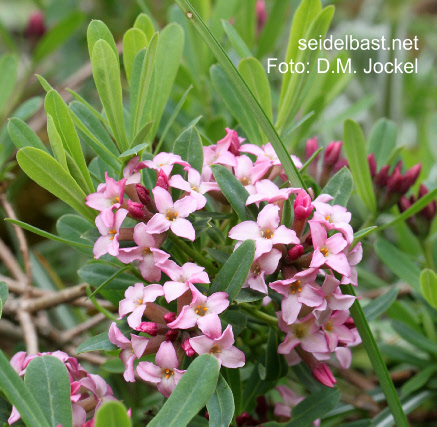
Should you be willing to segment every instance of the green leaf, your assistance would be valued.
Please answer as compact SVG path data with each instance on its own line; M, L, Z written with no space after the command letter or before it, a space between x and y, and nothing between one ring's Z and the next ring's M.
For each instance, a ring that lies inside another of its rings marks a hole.
M22 120L14 117L9 120L8 127L9 134L17 149L28 147L33 147L41 150L47 153L49 153L47 149L35 132Z
M197 12L187 0L176 0L176 2L186 16L192 14L192 18L189 20L194 26L219 62L238 94L245 102L248 106L250 111L272 145L293 187L307 188L301 177L289 154L285 148L275 128L272 124L243 79L226 53L221 45L220 45Z
M273 120L272 111L270 87L266 73L262 65L256 58L250 57L251 58L246 58L240 61L238 68L238 70L260 105L268 117L271 122Z
M327 387L322 390L311 395L294 407L291 414L291 421L285 425L288 427L294 427L310 425L314 421L319 418L321 418L335 407L339 401L340 397L339 391L335 388L327 388Z
M249 196L249 194L242 184L237 180L233 174L222 165L212 165L211 168L214 176L223 194L234 209L239 217L241 221L250 220L256 220L257 216L256 212L256 208L253 204L248 206L245 205L246 201Z
M135 28L131 28L124 34L123 41L123 62L128 82L130 84L132 70L135 58L139 51L144 48L148 46L148 40L144 32L139 29Z
M374 153L378 171L383 166L387 164L391 154L396 145L396 139L397 135L396 124L392 121L382 117L374 126L371 132L367 149L368 154Z
M252 53L233 25L226 21L222 21L222 24L228 38L238 55L242 58L252 57L253 55Z
M44 151L31 147L24 147L17 152L17 161L25 173L38 184L66 203L93 223L96 215L95 212L84 204L86 195L71 176L67 173L59 163Z
M5 110L11 106L8 105L8 101L12 93L13 93L17 78L18 68L18 59L16 55L9 54L5 54L0 57L0 74L2 77L0 80L0 115Z
M94 107L81 96L76 92L72 90L67 88L66 90L81 104L85 107L86 107L88 111L92 113L100 122L106 125L107 123L106 118L103 117L101 113L97 111ZM73 101L70 105L70 109L71 109L71 105L76 102Z
M146 100L150 87L155 64L156 55L159 37L158 32L152 37L146 50L141 50L137 55L134 61L131 78L130 99L130 135L132 136L137 134L143 124L148 121L142 121L143 113L146 106Z
M428 381L433 375L437 369L437 365L428 366L421 371L420 371L406 382L402 385L401 390L402 396L405 397L418 390L424 387Z
M409 343L421 350L427 353L437 356L437 343L430 340L426 337L420 333L403 322L396 320L392 322L392 326L396 333L402 338Z
M427 194L416 201L413 205L390 222L383 225L379 227L380 231L405 221L409 218L422 210L426 206L430 203L437 198L437 188Z
M119 56L116 44L113 36L109 29L102 21L98 20L92 20L89 25L87 31L87 38L88 48L90 59L92 59L93 50L96 42L100 40L104 40L108 43L117 59L118 66L119 68Z
M81 247L83 248L92 249L92 246L87 244L84 242L78 242L61 237L55 235L39 229L33 226L18 220L8 218L4 219L6 221L19 226L24 229L41 236L42 237L46 238L73 246ZM85 221L89 225L91 224L81 217L77 217Z
M359 301L356 299L350 309L350 311L367 353L370 361L376 374L387 401L389 407L395 419L396 426L409 427L408 419L407 420L397 393L392 381L377 344L374 338ZM342 285L342 293L345 294L356 296L352 285Z
M164 28L159 34L159 40L157 41L155 65L154 76L151 82L147 97L143 114L141 118L140 127L144 123L151 121L154 122L148 138L151 142L155 136L157 130L166 104L171 92L181 60L184 46L184 33L181 27L175 23L171 23Z
M207 403L206 405L209 416L209 427L218 427L229 426L233 418L235 407L233 395L231 389L221 374L219 376L216 389L214 393Z
M76 349L76 354L93 351L107 351L116 350L119 348L110 342L108 335L108 331L105 331L88 339L84 342L79 345ZM130 333L134 331L127 325L126 319L116 323L118 328L126 337L130 337Z
M200 173L202 172L203 162L203 147L201 138L199 133L196 128L193 126L187 129L179 135L174 144L173 152L181 157L185 161L189 163L192 168L196 169Z
M145 147L149 146L149 143L145 143L146 138L153 124L152 122L148 122L141 128L132 140L129 146L131 149L139 146L140 145ZM122 157L122 155L119 156Z
M56 129L52 116L49 114L47 114L47 131L50 143L51 148L55 159L59 162L64 169L68 172L68 167L66 159L66 156L62 141L60 136Z
M411 256L403 252L383 238L378 238L375 244L375 250L378 256L381 260L395 275L409 284L418 291L420 291L420 268L412 261Z
M79 130L79 134L97 155L109 166L116 171L120 170L121 163L118 158L119 152L103 125L95 115L86 106L79 102L75 101L70 104L71 116L75 125Z
M368 235L374 231L379 227L376 226L370 226L358 231L355 233L354 234L354 238L350 248L351 251L356 245L356 244L362 240Z
M113 400L104 402L102 406L97 409L95 420L95 427L128 427L132 426L132 422L130 417L128 416L126 407L119 401Z
M67 369L63 362L55 357L46 354L45 356L37 357L32 360L26 368L25 379L25 384L34 396L49 423L53 427L60 425L67 427L72 426L72 408L70 398L70 381Z
M36 76L41 85L46 92L47 93L54 89L53 88L48 82L45 78L40 75L36 74Z
M154 28L153 23L149 17L149 16L143 13L140 13L136 19L134 24L134 28L137 28L141 30L146 36L149 41L153 36L155 31Z
M7 284L4 282L0 282L0 319L2 315L2 310L5 303L7 299L9 294L9 290Z
M363 307L363 311L366 317L367 321L370 321L375 319L385 312L393 303L396 299L398 294L398 288L392 288L382 295L368 303L367 305Z
M422 293L427 302L433 307L437 309L437 274L432 270L427 268L422 271L420 275L420 282Z
M96 229L94 225L90 224L87 220L80 216L72 214L66 214L59 218L56 224L56 228L59 236L72 244L76 245L78 247L83 247L87 243L81 237L82 234L90 230L94 230ZM92 247L91 245L87 245L86 253L90 253L88 249Z
M252 240L246 240L236 249L223 266L212 283L209 293L211 294L215 292L224 292L228 293L230 301L234 300L240 290L246 279L253 262L255 253L255 242Z
M347 167L344 167L334 175L320 193L325 194L330 194L333 198L329 203L333 205L340 205L346 207L353 188L353 181L351 173Z
M258 301L262 299L266 296L265 294L254 290L249 288L243 288L245 289L241 289L237 295L234 300L238 303Z
M305 99L305 95L311 86L312 79L316 74L316 69L312 68L310 76L306 73L285 73L282 86L277 119L276 126L281 134L297 113ZM321 38L323 40L327 32L334 13L334 6L328 6L316 15L311 13L312 9L308 12L309 23L305 18L299 23L304 25L303 30L306 32L304 36L294 40L292 52L296 46L294 43L298 43L299 39L303 39L308 40ZM295 63L300 62L307 64L314 64L319 54L320 49L313 50L309 49L299 50L294 53L288 61L289 53L287 51L287 59L285 62L289 63L291 59L294 59ZM295 21L299 18L297 11L293 21L292 34ZM301 8L306 4L316 2L310 0L302 3ZM317 0L318 6L315 10L320 8L320 1Z
M131 157L137 155L143 151L149 144L147 143L144 143L137 145L124 152L121 154L120 154L119 158L123 159Z
M111 129L121 152L128 150L128 143L124 123L122 95L122 91L118 58L111 47L106 41L101 39L95 42L92 53L91 60L94 80Z
M76 131L68 108L58 92L52 89L46 96L44 105L47 113L52 116L54 124L63 144L65 151L70 154L73 160L76 164L82 176L86 183L87 187L82 189L90 193L94 192L94 188L85 160L80 143L80 141Z
M178 426L186 426L191 419L201 410L210 399L216 388L219 372L219 364L217 359L213 356L209 354L203 354L194 360L180 380L176 387L157 415L148 425L151 427L163 426L167 427Z
M65 43L79 27L82 23L85 16L84 12L75 11L62 20L41 38L35 48L33 56L34 64L38 63L57 49Z
M265 366L265 377L261 379L270 380L277 380L282 377L286 375L288 371L288 366L283 355L278 353L278 346L279 344L277 332L274 329L270 328L269 333L267 344L267 348L265 356L265 361L263 365Z
M355 122L351 120L346 120L344 126L344 133L343 144L347 158L352 174L358 194L371 213L376 213L376 202L366 152L366 145L363 133L359 125Z
M125 266L114 273L109 277L101 284L89 295L87 299L89 299L96 295L98 293L99 293L110 283L121 274L131 268L130 266Z
M43 413L34 396L34 395L24 383L12 367L2 351L0 351L0 389L11 404L14 405L20 414L22 419L26 426L31 427L50 427Z

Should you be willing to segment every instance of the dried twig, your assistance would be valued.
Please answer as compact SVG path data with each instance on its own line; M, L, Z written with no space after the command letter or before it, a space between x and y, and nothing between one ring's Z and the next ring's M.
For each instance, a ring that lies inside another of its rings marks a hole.
M60 338L60 344L61 346L67 343L77 336L87 331L91 328L102 322L107 319L105 315L101 313L98 313L84 322L69 330L63 332Z
M27 311L23 309L19 309L17 312L17 317L19 321L22 330L27 351L28 354L34 354L38 353L38 338L34 322L33 323L32 318Z
M0 257L3 261L6 267L14 278L19 282L26 282L26 275L22 272L21 268L14 255L7 245L0 238Z

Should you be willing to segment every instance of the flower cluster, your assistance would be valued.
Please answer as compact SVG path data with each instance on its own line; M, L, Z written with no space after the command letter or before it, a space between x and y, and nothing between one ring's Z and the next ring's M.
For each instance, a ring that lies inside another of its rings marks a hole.
M29 355L22 351L15 354L12 358L10 362L15 371L21 376L25 375L26 369L28 365L34 358L46 355L50 355L58 359L63 362L67 369L70 381L71 391L70 398L72 403L73 427L92 427L95 421L94 417L87 421L87 414L98 409L105 401L112 400L116 400L110 387L103 378L98 375L92 374L83 369L76 358L70 356L62 351L58 351L51 353L41 353ZM20 419L20 414L14 406L12 412L8 420L9 426Z
M185 371L180 370L184 356L192 357L196 354L211 353L224 367L235 368L245 365L245 355L235 347L232 326L228 325L223 329L219 316L230 304L227 293L218 292L205 296L210 279L205 268L194 263L177 264L161 247L170 233L190 241L196 240L193 215L209 203L228 204L214 178L211 165L219 164L228 169L249 193L245 205L255 205L259 212L257 221L244 221L232 227L228 237L236 241L235 249L245 240L252 239L256 246L254 261L243 287L266 294L265 303L277 304L280 309L277 313L279 326L287 335L278 350L292 364L302 360L309 365L315 378L326 385L333 386L335 380L325 362L334 352L342 368L349 366L351 357L349 347L358 343L359 338L348 310L355 298L341 293L341 286L347 284L357 285L356 265L361 259L362 251L360 243L352 248L353 231L350 225L351 215L344 207L328 204L333 197L323 194L314 199L313 192L287 186L287 178L271 143L260 147L246 143L234 130L226 129L226 136L216 144L204 147L204 163L201 171L193 168L179 156L171 153L160 153L151 160L139 161L138 157L133 158L124 170L124 178L117 182L106 174L106 182L98 187L97 192L86 197L86 205L100 211L95 223L101 234L93 247L96 259L108 253L126 264L137 262L141 275L149 284L138 283L128 288L119 306L120 319L127 316L127 322L132 330L130 336L123 334L116 323L111 324L109 339L121 349L120 356L126 368L124 375L125 381L135 381L134 361L147 354L156 354L155 363L139 361L135 372L145 381L156 383L160 392L168 397ZM141 184L141 169L155 170L156 182L153 188L148 189ZM285 201L294 199L294 217L287 223L283 214ZM134 227L121 227L127 217L138 222ZM298 169L302 166L298 157L290 156ZM176 313L165 307L176 300ZM283 275L279 280L271 281L272 273ZM173 173L175 164L184 173Z

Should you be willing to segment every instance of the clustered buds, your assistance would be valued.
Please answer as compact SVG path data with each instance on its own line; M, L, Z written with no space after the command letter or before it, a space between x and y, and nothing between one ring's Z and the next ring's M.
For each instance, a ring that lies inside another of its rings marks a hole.
M111 388L102 377L87 372L79 363L77 359L61 351L57 351L52 353L41 353L29 355L22 351L15 354L12 358L10 362L15 371L21 376L25 375L26 369L28 365L34 358L47 355L55 357L65 364L67 369L70 381L71 390L70 397L72 405L73 423L74 426L90 427L94 425L95 420L94 416L95 411L106 401L111 400L117 400L114 396ZM14 406L7 422L11 425L20 419L20 414ZM91 413L93 416L87 421Z
M100 212L95 221L101 235L93 247L96 259L108 253L126 264L135 263L147 284L137 283L126 290L125 297L119 304L119 319L126 318L131 331L124 333L120 324L114 322L109 329L109 340L121 349L120 358L125 365L124 379L132 383L138 378L156 384L162 394L168 397L185 371L181 369L183 358L208 353L214 356L227 368L237 368L245 365L245 355L236 346L232 325L222 326L219 316L228 308L230 302L225 292L205 293L211 278L204 267L191 262L179 265L161 248L169 233L191 241L196 239L193 216L207 204L207 196L215 203L228 203L213 176L211 166L217 164L226 167L250 194L245 205L255 205L259 211L256 221L243 221L230 229L229 238L236 241L236 247L249 238L255 242L255 257L243 287L265 294L264 305L278 304L277 316L280 329L286 334L278 349L290 365L302 361L310 367L316 379L327 386L334 386L335 380L328 366L331 355L335 354L341 366L347 369L351 359L349 347L360 343L356 328L350 324L349 308L356 298L340 292L343 284L357 285L356 264L361 260L362 252L360 243L350 250L354 232L350 225L351 215L344 207L329 204L331 196L324 194L314 199L313 192L281 185L287 178L272 145L257 146L245 143L234 130L226 129L226 136L216 144L204 147L204 163L201 171L194 169L179 156L171 153L160 153L150 160L141 161L138 157L132 158L124 170L122 179L118 182L106 174L104 184L99 185L96 193L87 196L86 204ZM327 177L340 161L341 141L331 144L325 155L327 169L321 173ZM145 188L141 182L141 170L146 168L156 172L155 188ZM288 223L283 216L284 202L289 199L293 202L293 214ZM155 363L139 361L135 371L134 360L156 353ZM137 222L134 227L122 227L126 217ZM172 173L175 164L183 166L184 174ZM290 156L298 169L302 166L298 157ZM168 306L174 300L176 305Z

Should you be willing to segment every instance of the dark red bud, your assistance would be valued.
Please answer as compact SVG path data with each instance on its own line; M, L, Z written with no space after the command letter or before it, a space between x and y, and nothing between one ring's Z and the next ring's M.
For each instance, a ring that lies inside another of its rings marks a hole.
M132 217L133 218L139 221L142 221L148 218L147 213L148 212L145 208L143 204L135 202L130 201L129 199L127 203L129 213Z
M168 190L169 187L168 178L167 176L163 170L160 170L158 176L156 186L160 187L166 190Z
M166 341L174 342L177 338L179 334L179 331L176 329L169 329L165 335Z
M421 184L419 190L418 194L418 198L422 198L423 197L427 194L428 194L428 190L426 186L423 184Z
M39 11L32 14L29 19L27 27L25 31L25 35L30 38L39 39L46 33L46 27L44 21L44 16L42 12Z
M376 171L377 167L375 157L373 153L370 153L367 158L369 166L371 177L374 178L376 174Z
M340 153L342 148L342 142L340 141L338 142L332 142L326 147L324 157L324 164L328 166L332 166L336 164L340 157Z
M307 160L317 151L319 147L318 145L317 138L315 137L311 139L309 139L307 140L305 150L305 159ZM319 155L313 160L316 161L319 156Z
M403 178L398 167L396 167L393 172L391 176L388 178L387 185L387 191L390 193L394 192L399 193L402 187Z
M255 410L255 411L260 419L261 420L265 419L267 415L268 410L268 406L267 401L265 396L261 395L256 398L257 404Z
M138 330L140 331L148 334L152 336L156 336L158 332L158 327L157 323L153 322L143 322L139 325Z
M398 203L398 205L401 213L407 210L411 205L410 201L404 196L402 196Z
M191 346L189 340L190 339L186 339L181 345L181 347L184 351L188 357L192 357L196 354L194 350Z
M140 184L136 184L136 189L138 196L139 199L142 204L145 205L149 204L151 201L150 193L149 190Z
M301 257L303 255L305 251L303 246L299 244L291 248L288 252L288 256L291 262L295 261Z
M417 179L420 173L421 169L421 164L417 164L411 168L404 174L400 191L401 193L405 194L415 182Z
M163 316L165 321L167 324L173 322L176 318L176 314L173 312L168 312Z
M389 165L384 165L376 176L376 184L380 187L385 187L387 184L389 176L389 171L390 167Z

